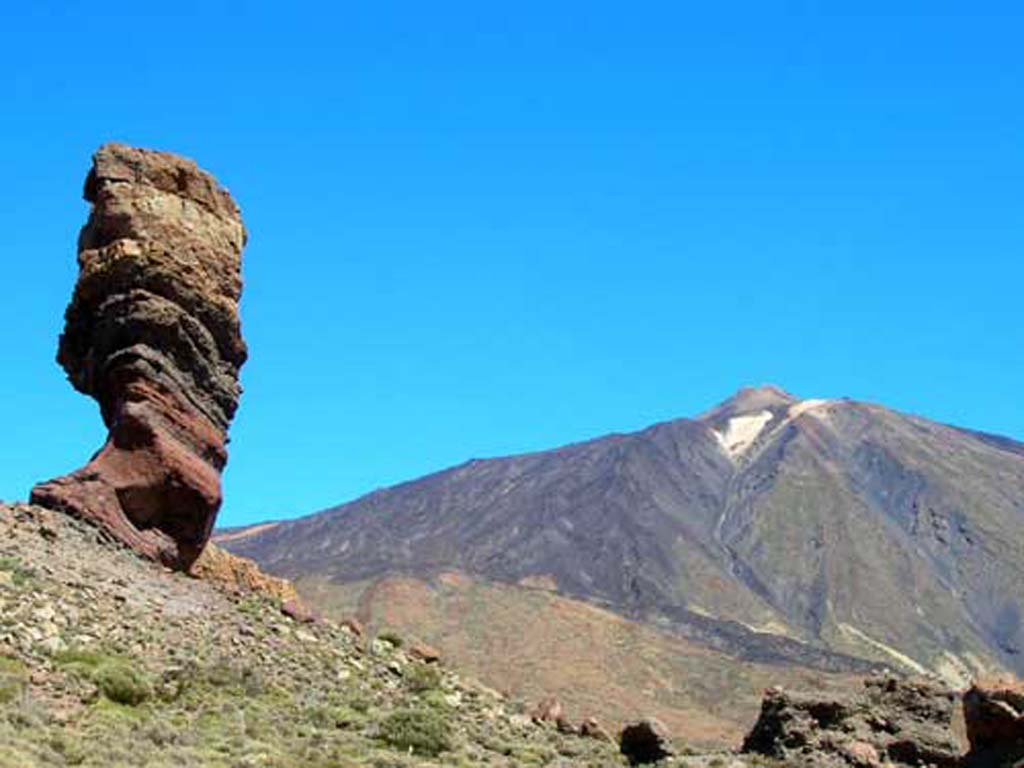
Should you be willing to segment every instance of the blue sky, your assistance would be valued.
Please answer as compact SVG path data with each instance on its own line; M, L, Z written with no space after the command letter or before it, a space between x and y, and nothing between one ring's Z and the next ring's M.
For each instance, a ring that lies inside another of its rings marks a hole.
M0 38L3 283L0 335L0 498L23 499L34 482L80 466L105 437L95 403L71 390L53 356L75 273L75 239L88 211L79 194L92 150L107 139L189 154L235 193L250 230L242 320L253 355L242 376L246 391L233 432L222 525L306 513L471 458L537 449L702 411L742 385L773 382L805 397L851 396L1024 440L1024 322L1024 98L1023 13L1018 3L847 3L700 3L526 2L515 3L173 3L153 12L143 3L23 3L6 10Z

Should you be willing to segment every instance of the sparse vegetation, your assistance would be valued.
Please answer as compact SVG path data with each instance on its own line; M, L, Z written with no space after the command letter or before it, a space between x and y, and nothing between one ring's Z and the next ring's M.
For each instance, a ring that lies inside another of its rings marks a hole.
M24 688L27 676L26 667L16 659L0 656L0 705L9 703L15 700Z
M11 556L0 556L0 573L4 573L9 574L9 578L12 584L17 587L23 586L29 582L34 578L35 574L34 570L21 564L18 558Z
M414 693L424 693L436 690L440 686L442 678L441 670L435 665L416 662L409 665L405 671L404 676L405 682L409 690Z
M137 706L151 697L153 693L152 683L144 671L129 659L94 651L74 649L55 654L55 662L70 674L89 678L106 698L115 703L130 706Z
M559 758L572 766L621 766L613 746L535 726L499 695L463 680L441 665L421 662L401 647L398 633L384 633L368 645L348 629L331 623L305 624L282 615L277 601L225 592L207 583L162 571L122 550L98 545L92 530L74 521L61 521L58 536L45 539L26 522L13 523L0 504L0 552L5 566L36 570L28 590L0 583L0 768L153 766L157 768L353 768L360 766L403 768L544 766Z

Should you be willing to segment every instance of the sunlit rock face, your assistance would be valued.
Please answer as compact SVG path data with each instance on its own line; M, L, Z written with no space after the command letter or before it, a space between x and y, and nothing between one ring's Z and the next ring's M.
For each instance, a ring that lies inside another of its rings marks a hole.
M208 540L222 498L220 476L227 460L227 431L242 392L237 377L247 355L237 311L242 288L241 260L246 234L237 204L215 179L189 160L170 154L108 143L95 154L85 185L85 199L93 205L90 216L79 236L79 274L60 339L58 359L76 389L96 399L109 432L106 443L84 467L68 475L39 484L32 490L32 502L86 518L140 553L175 568L186 569L196 560Z

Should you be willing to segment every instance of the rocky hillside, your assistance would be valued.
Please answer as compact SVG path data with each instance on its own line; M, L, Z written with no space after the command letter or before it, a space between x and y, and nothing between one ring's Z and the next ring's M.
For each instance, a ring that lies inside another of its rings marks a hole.
M700 417L657 424L638 433L611 436L535 454L474 461L299 520L232 532L224 546L296 581L325 603L360 605L368 616L388 610L374 601L375 585L396 575L415 578L435 591L439 575L459 571L474 581L529 589L541 586L673 633L742 662L762 662L838 672L862 672L874 662L911 672L932 671L960 684L980 670L1024 671L1021 600L1024 588L1024 444L932 422L871 404L842 400L800 400L774 387L744 390ZM442 609L439 621L454 619Z
M1014 680L993 680L972 687L962 699L937 681L881 675L826 688L827 678L809 674L799 691L769 688L740 749L701 752L674 737L656 718L633 719L615 739L595 718L573 721L557 701L549 698L531 707L451 671L424 643L388 632L368 637L356 621L337 623L316 617L294 599L290 586L221 551L203 557L192 576L154 565L92 525L40 507L0 504L0 768L83 766L99 768L417 768L440 766L595 768L643 764L689 768L902 768L927 764L951 768L995 768L1024 758L1024 685ZM687 684L703 684L730 669L709 653L678 646L675 651L698 658L706 672L686 676ZM627 637L623 655L646 652L650 638ZM613 671L614 659L594 659L590 674ZM692 718L714 719L715 714L692 710Z
M0 768L33 768L37 766L96 766L106 768L169 766L309 768L430 766L623 765L615 744L533 722L514 701L424 659L431 656L396 637L365 639L348 627L326 621L305 621L300 609L285 615L276 589L250 591L253 573L215 566L213 581L170 571L138 557L89 525L38 507L0 505Z

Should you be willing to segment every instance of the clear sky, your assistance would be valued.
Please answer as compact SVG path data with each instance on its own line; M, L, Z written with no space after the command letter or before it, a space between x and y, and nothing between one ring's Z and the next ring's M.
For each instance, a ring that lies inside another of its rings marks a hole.
M63 312L75 279L75 238L88 212L80 188L94 147L110 139L187 154L217 175L239 200L251 237L245 260L244 331L252 351L232 444L222 525L307 513L470 458L543 448L701 411L743 385L773 382L805 397L851 396L1024 440L1024 54L1024 6L1016 2L826 2L638 3L571 2L131 3L11 3L0 26L2 294L0 333L0 498L25 498L32 483L80 466L105 437L95 403L73 391L53 360Z

